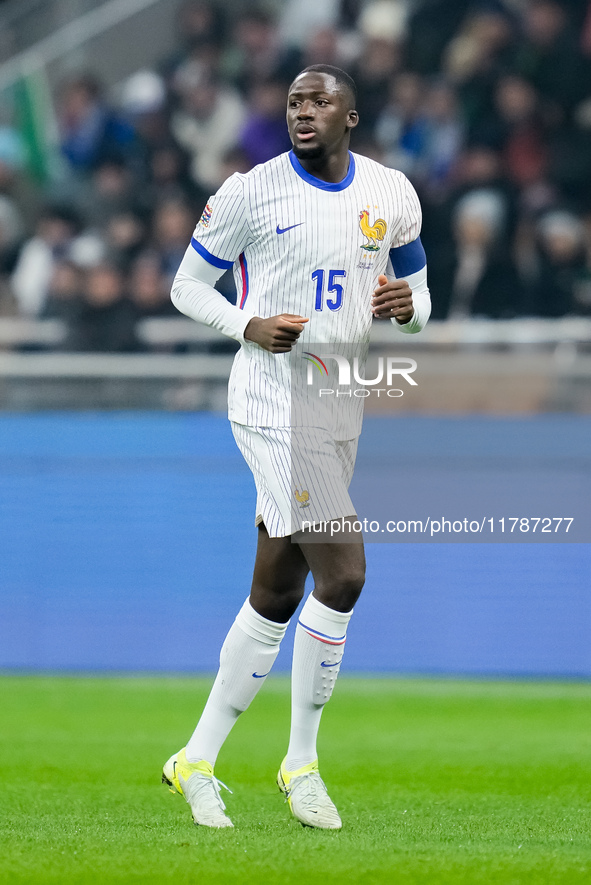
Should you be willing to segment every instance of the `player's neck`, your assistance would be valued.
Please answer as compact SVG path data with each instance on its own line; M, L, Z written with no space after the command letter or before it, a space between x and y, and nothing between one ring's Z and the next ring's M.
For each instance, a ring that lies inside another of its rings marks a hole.
M350 157L347 145L343 150L329 156L315 159L299 159L302 168L309 174L323 181L336 184L342 181L347 175L349 169Z

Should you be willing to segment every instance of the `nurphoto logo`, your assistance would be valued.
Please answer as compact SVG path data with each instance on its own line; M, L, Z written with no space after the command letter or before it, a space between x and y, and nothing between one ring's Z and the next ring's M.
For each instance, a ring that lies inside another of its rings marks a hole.
M411 358L389 357L378 357L375 378L361 377L360 357L347 358L341 354L331 353L320 356L306 351L304 358L308 362L307 371L307 385L312 387L317 379L314 369L318 371L323 378L329 378L330 374L326 361L333 360L337 369L336 387L318 388L318 397L356 397L361 398L384 395L393 398L404 396L403 389L394 387L394 382L402 379L412 386L417 386L417 382L410 376L417 370L417 362Z

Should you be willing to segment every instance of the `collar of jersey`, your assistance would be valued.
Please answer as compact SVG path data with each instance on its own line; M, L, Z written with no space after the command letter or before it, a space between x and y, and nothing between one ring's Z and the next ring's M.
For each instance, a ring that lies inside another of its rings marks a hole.
M324 181L315 177L305 170L292 150L288 155L292 166L295 172L305 181L309 184L321 190L332 192L336 192L346 189L352 182L355 175L355 162L353 154L349 151L349 167L346 176L339 182L333 183Z

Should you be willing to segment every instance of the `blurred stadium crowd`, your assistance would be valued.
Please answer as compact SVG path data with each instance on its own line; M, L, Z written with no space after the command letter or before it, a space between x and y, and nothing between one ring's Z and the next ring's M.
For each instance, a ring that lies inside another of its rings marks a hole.
M206 199L233 171L243 172L290 148L285 122L286 87L301 68L316 62L335 64L348 70L358 83L360 120L351 148L404 171L417 188L424 208L424 237L435 318L591 315L591 4L580 0L453 0L289 0L259 9L248 3L239 15L230 14L227 4L189 0L179 8L178 51L154 69L138 71L110 95L92 73L82 72L62 83L54 98L60 156L48 178L29 172L22 136L13 124L0 127L0 315L62 318L68 331L61 350L132 352L146 348L135 332L139 318L176 315L167 293ZM227 274L221 288L232 299L233 285Z

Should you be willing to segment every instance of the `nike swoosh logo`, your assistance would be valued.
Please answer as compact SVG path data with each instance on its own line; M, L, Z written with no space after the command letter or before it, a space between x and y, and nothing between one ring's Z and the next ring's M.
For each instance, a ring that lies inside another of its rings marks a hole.
M255 678L263 678L268 675L270 671L269 670L267 674L259 674L255 672L253 672L252 676Z
M278 224L276 229L276 233L280 235L283 234L288 231L299 226L303 225L303 221L302 223L298 223L285 228L281 228Z
M326 661L321 662L321 667L327 668L334 667L340 664L342 660L342 657L339 661L332 663L330 663Z

